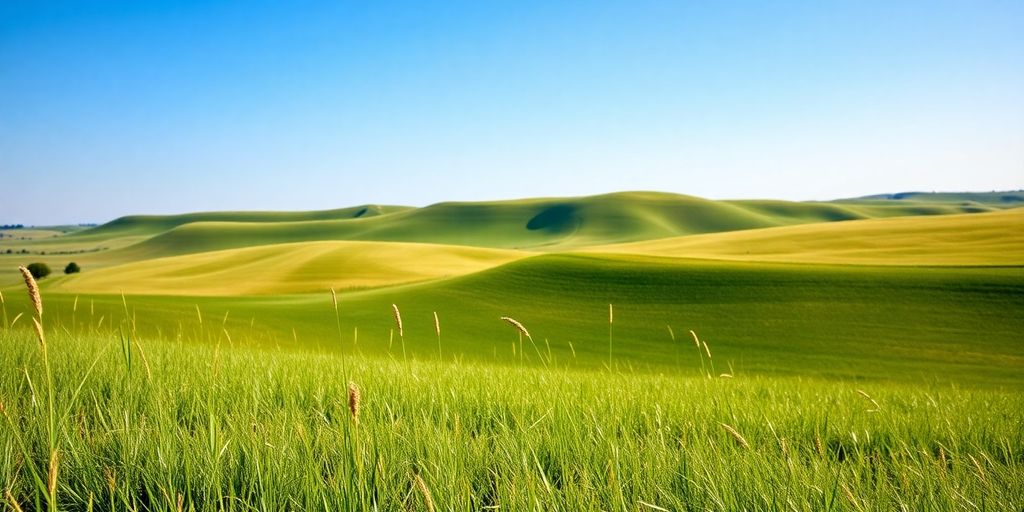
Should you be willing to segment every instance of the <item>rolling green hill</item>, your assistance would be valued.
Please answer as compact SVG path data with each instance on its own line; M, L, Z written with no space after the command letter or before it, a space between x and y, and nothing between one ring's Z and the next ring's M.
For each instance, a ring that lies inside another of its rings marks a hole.
M312 212L219 212L164 216L127 216L104 225L65 236L53 236L32 240L0 239L0 283L11 284L18 280L15 266L39 260L58 270L75 260L87 272L148 259L212 251L313 241L382 241L427 243L553 252L605 245L700 234L733 232L770 227L901 216L925 216L993 211L1000 207L947 200L859 200L848 202L796 202L763 200L715 201L682 195L647 192L629 192L577 198L543 198L506 201L441 203L421 208L390 206L367 206Z
M408 207L380 205L362 205L351 207L328 210L288 212L266 211L231 212L203 212L174 215L136 215L121 217L110 222L86 231L75 234L75 238L101 239L126 236L155 235L182 225L198 222L248 222L267 223L349 219L373 217L405 210Z
M152 259L115 266L60 279L50 284L49 289L72 293L122 293L140 295L216 295L227 296L307 293L383 286L457 276L482 270L523 257L526 253L516 251L426 244L370 242L321 241L259 246Z
M1024 275L1020 267L1002 268L833 266L709 261L622 255L538 255L461 277L426 283L347 292L340 295L341 338L327 289L318 294L254 297L128 296L127 308L139 335L216 342L227 332L233 343L274 347L300 347L402 357L403 346L409 357L430 358L438 352L432 312L440 316L444 354L507 364L540 364L549 357L569 366L600 367L609 361L608 304L614 304L615 316L612 332L612 361L617 367L692 372L703 364L716 374L785 374L914 381L931 380L1023 386L1024 351L1019 334L1024 328ZM76 295L54 292L44 286L49 324L85 331L124 322L124 309L120 295ZM498 318L513 316L529 328L536 346L525 340L521 348L515 331ZM713 359L702 358L686 331L692 329L708 343ZM390 304L401 307L405 338L397 336ZM27 310L27 302L7 300L8 315Z
M295 220L305 214L255 214L243 223L238 215L131 219L56 240L143 240L120 249L45 258L76 258L85 270L81 274L43 280L48 319L71 331L123 324L126 312L141 335L215 341L225 334L238 343L428 357L438 351L432 313L442 319L442 352L471 359L540 364L551 359L584 367L614 366L691 370L702 363L716 372L816 374L903 380L930 378L1021 385L1024 353L1018 334L1024 329L1023 210L935 202L796 203L780 201L714 201L670 194L626 193L601 196L474 203L442 203L422 208L360 213L351 209L322 220ZM535 338L523 345L500 317L509 315L525 323ZM714 359L700 358L686 336L691 328L707 341ZM6 290L6 321L28 309ZM405 337L397 336L390 312L393 302L403 309ZM341 289L341 333L330 300L329 288ZM616 309L609 357L608 304ZM0 255L12 270L22 260Z
M911 215L934 215L988 210L983 208L952 205L840 205L828 203L798 203L778 201L714 201L682 195L634 192L577 198L539 199L474 203L444 203L372 217L331 220L256 222L224 222L200 221L183 224L123 250L126 260L271 244L324 240L361 240L433 243L485 247L550 251L571 249L592 245L654 239L683 235L741 230L794 224Z
M864 220L830 224L823 223L670 238L623 244L589 247L588 251L673 257L784 262L882 265L1024 265L1024 208L978 214L948 215L932 217L906 217Z

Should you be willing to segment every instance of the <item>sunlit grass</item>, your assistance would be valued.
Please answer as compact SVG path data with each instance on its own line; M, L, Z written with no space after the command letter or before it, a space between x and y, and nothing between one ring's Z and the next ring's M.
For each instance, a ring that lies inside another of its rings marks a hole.
M56 405L57 501L66 509L177 510L179 499L186 510L373 509L427 509L416 477L421 478L438 510L604 510L767 509L816 510L968 509L1013 510L1024 500L1024 400L1018 393L940 385L856 384L813 379L753 377L709 378L696 371L678 375L608 371L349 356L344 370L338 354L232 348L227 337L212 345L147 339L124 342L115 334L74 335L51 333L48 337ZM27 331L4 331L0 395L7 417L0 432L0 483L24 509L46 508L45 488L32 475L48 473L46 386L38 344ZM359 422L353 421L348 402L350 380L360 389ZM144 349L151 374L139 361ZM723 424L746 440L745 448Z

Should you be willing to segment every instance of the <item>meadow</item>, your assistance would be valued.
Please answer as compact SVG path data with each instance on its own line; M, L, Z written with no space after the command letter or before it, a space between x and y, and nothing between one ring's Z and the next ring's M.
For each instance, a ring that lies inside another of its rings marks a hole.
M1 247L27 246L30 256L0 254L5 369L0 374L0 484L10 510L1019 510L1024 502L1024 342L1024 219L1007 194L861 199L833 203L719 202L665 194L632 193L590 198L442 204L424 208L360 207L322 212L260 212L124 218L94 229L24 240L5 238ZM71 258L83 265L83 273L41 280L42 311L32 303L17 269L26 257L60 264Z

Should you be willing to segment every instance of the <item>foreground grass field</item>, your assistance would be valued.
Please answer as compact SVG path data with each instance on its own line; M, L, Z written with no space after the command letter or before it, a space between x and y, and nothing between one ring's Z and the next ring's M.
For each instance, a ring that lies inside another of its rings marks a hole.
M49 333L46 365L37 339L27 331L1 333L6 371L0 373L4 421L0 434L0 478L9 508L30 510L620 510L1017 510L1024 501L1024 400L1019 393L941 385L855 384L806 378L708 377L696 371L677 374L569 370L560 366L516 366L370 358L347 355L271 351L148 339L121 339L112 333L87 336Z

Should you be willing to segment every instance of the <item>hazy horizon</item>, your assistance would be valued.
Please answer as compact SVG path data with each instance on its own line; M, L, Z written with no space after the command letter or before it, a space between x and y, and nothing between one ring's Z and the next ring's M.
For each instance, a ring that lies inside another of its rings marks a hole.
M35 225L101 223L123 215L223 210L320 210L360 204L426 205L443 201L480 201L545 196L582 196L629 190L654 190L717 199L827 200L906 191L983 191L1024 189L1024 55L1024 3L993 1L969 2L708 4L641 2L475 4L471 2L359 4L314 1L297 7L263 1L213 5L201 2L3 3L0 9L0 172L10 185L0 212L0 223Z
M397 206L419 208L447 202L493 202L546 198L565 198L599 196L620 193L663 193L685 195L693 195L679 192L648 190L622 190L589 194L556 196L552 195L473 199L451 199L423 204L404 204L392 202L369 202L333 205L322 208L276 209L258 208L198 210L167 211L159 212L150 211L126 212L107 219L43 223L32 223L0 219L0 225L23 225L27 228L32 227L87 225L101 225L121 217L139 215L174 215L211 212L256 212L261 211L282 212L332 210L368 205ZM830 198L800 199L784 199L773 197L729 197L713 198L698 196L704 199L719 201L748 200L777 200L801 202L826 202L874 196L913 193L963 194L984 193L1024 193L1024 189L1006 189L1004 190L963 190L951 191L947 190L927 191L921 190L877 193L860 196L849 196Z

